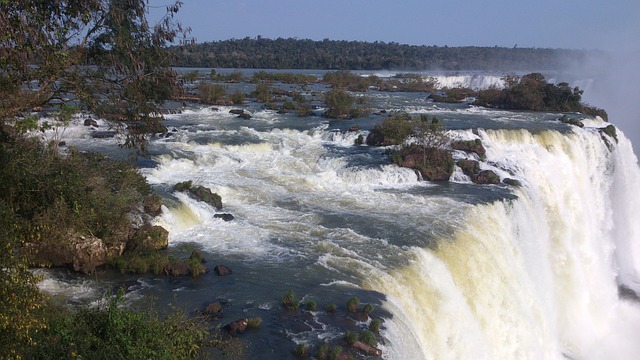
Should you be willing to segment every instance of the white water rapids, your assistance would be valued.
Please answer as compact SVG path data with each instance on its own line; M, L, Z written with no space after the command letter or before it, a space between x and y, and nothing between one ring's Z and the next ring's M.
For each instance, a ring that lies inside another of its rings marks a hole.
M224 108L219 111L204 109L168 116L177 130L174 136L154 140L156 166L142 170L150 183L174 197L158 221L169 229L171 245L195 243L209 253L255 264L282 264L282 272L302 273L300 283L339 289L354 287L378 291L386 296L383 306L391 315L383 325L384 359L640 359L640 302L618 296L619 284L640 294L640 196L640 169L628 139L618 130L619 144L597 130L607 123L587 119L585 129L574 128L565 134L555 130L480 130L476 136L469 129L454 132L462 138L481 138L487 150L487 159L480 166L521 182L521 187L471 185L458 172L451 187L420 182L413 171L375 160L386 156L379 150L352 145L356 137L367 132L333 132L325 125L296 130L278 125L278 115L268 111L254 112L250 123L241 123ZM237 217L229 223L212 217L216 210L171 189L177 182L191 180L221 195L226 211ZM264 290L253 302L270 304L284 292L266 273ZM70 129L68 143L95 147L112 140L94 140L86 135L87 128ZM486 112L496 123L525 124L526 113ZM472 108L442 110L442 117L475 116L484 109ZM516 195L475 198L476 194L491 194L496 189ZM470 190L472 201L458 191ZM496 120L497 116L518 117Z

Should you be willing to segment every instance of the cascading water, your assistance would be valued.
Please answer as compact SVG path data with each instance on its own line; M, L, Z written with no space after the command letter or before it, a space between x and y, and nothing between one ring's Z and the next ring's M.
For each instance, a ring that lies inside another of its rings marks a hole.
M222 261L234 267L234 276L223 281L208 273L202 280L178 284L147 278L139 291L192 309L219 295L231 299L235 305L225 310L225 318L261 316L267 329L254 336L258 348L250 354L269 359L291 358L291 341L317 344L340 336L340 332L318 314L292 328L284 328L278 299L290 288L306 299L339 303L354 293L384 309L384 359L639 359L640 345L632 339L640 328L640 304L618 295L620 286L640 293L640 223L633 219L640 210L640 170L628 140L619 132L617 142L597 130L606 124L600 120L583 119L585 129L572 128L556 120L559 115L489 110L461 105L434 105L409 96L379 94L380 102L403 104L409 112L437 114L459 139L481 139L488 152L480 167L519 181L520 187L474 185L459 171L448 184L421 182L413 171L392 165L383 149L352 145L359 135L366 136L370 124L363 121L361 130L347 131L352 123L315 117L301 119L255 108L251 120L239 120L226 109L190 109L167 118L174 136L153 139L153 165L142 170L151 184L166 197L166 206L158 222L170 230L171 246L200 249L211 262ZM229 223L213 217L215 209L172 189L175 184L188 179L222 195L224 210L236 218ZM91 140L86 127L70 128L66 142L91 149L112 140ZM456 157L470 156L457 151Z

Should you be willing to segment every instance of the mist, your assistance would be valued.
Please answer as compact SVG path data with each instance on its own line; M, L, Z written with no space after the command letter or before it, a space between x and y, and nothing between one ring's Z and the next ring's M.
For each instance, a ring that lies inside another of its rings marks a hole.
M575 70L582 78L589 78L593 80L583 96L583 102L605 109L609 116L609 121L624 132L625 136L631 140L636 156L640 155L640 69L637 64L640 59L640 50L621 51L619 50L606 52L603 56L593 56Z

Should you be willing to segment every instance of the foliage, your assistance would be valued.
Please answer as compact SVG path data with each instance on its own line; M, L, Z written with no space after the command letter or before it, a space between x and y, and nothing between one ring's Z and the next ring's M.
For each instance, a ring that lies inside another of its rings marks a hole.
M198 86L198 96L201 102L208 104L217 104L221 102L226 94L225 87L219 84L215 84L202 82Z
M291 84L309 84L317 82L317 77L313 75L300 74L288 73L271 73L264 71L260 71L255 73L252 77L252 82L277 82Z
M353 331L347 331L344 336L344 339L346 343L350 345L354 343L354 342L358 340L358 333Z
M170 67L171 61L164 46L186 32L173 19L182 4L178 1L167 7L166 15L155 25L150 25L146 18L148 6L145 0L89 0L71 1L0 1L0 96L0 126L5 127L33 109L61 104L72 104L80 106L97 115L117 123L136 121L142 126L154 126L159 119L152 115L158 113L163 102L171 97L177 85L177 76ZM144 131L128 135L125 145L135 146L145 143Z
M250 328L257 328L261 325L262 321L263 320L259 317L254 317L256 318L249 318L247 321L247 326Z
M371 303L367 304L363 307L363 314L368 315L372 313L374 309L374 307Z
M252 96L256 98L256 102L265 103L271 100L272 97L271 90L268 84L262 83L260 83L256 85L256 89Z
M290 310L296 310L299 308L300 302L296 299L294 291L290 289L283 297L282 299L282 303L284 307Z
M401 113L384 119L381 124L375 125L366 139L367 145L374 146L379 146L398 145L403 143L407 137L409 137L413 132L413 123L409 114Z
M326 308L326 312L330 314L332 314L336 312L337 308L338 307L334 304L329 304Z
M238 105L243 104L245 99L245 95L244 94L240 92L236 92L231 96L231 100L233 104Z
M305 308L309 311L316 311L317 307L317 305L316 301L312 300L308 300L305 305Z
M307 357L309 353L309 349L307 345L303 343L302 343L300 344L299 344L294 348L293 353L297 358L303 358Z
M333 118L349 118L352 112L355 99L352 95L341 89L337 88L334 88L329 91L325 93L324 98L325 103L327 107L325 114L326 117Z
M349 298L346 304L347 311L351 313L356 313L360 304L360 301L356 296Z
M317 41L306 39L284 38L270 39L259 36L254 38L235 39L202 43L192 46L178 46L171 48L176 58L175 66L227 68L285 69L374 70L388 69L425 70L481 70L522 71L534 69L545 70L557 70L571 63L580 63L590 56L602 54L595 51L535 48L479 47L418 46L395 43L376 42L323 40Z
M17 252L23 244L23 238L19 227L24 223L11 209L5 199L0 199L0 335L0 358L7 359L19 357L21 348L31 346L38 333L46 328L46 322L40 310L44 303L44 298L37 287L38 277L29 271L27 260Z
M190 319L183 311L177 310L165 317L150 311L134 311L123 306L123 292L119 292L103 306L93 307L83 307L76 312L50 304L47 312L48 328L38 334L35 346L23 350L25 358L52 359L72 358L101 359L196 359L206 345L209 334L203 325L194 319Z
M366 330L365 330L361 332L359 336L359 340L366 344L370 345L375 347L377 345L377 341L375 335L372 331Z
M588 106L581 103L582 91L578 87L570 88L567 82L556 84L548 83L541 73L531 73L521 77L510 75L503 78L506 85L504 89L491 88L479 91L474 105L514 110L548 111L569 112L582 112L588 114L601 116L606 121L607 115L604 110Z
M3 180L0 184L0 200L15 217L14 229L18 238L24 241L34 242L65 243L71 234L92 235L102 239L108 245L119 243L126 241L131 231L131 225L127 214L142 203L151 193L151 189L142 175L132 166L126 163L109 160L105 156L95 153L83 153L72 150L64 157L56 149L47 146L34 139L20 137L14 140L13 145L0 144L0 176Z
M374 333L379 333L381 326L381 320L379 319L373 319L370 323L368 328L369 328L370 331Z

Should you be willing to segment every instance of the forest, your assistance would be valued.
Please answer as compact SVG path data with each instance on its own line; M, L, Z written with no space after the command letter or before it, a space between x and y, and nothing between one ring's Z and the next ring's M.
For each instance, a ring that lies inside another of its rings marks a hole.
M593 55L594 51L545 48L467 47L429 46L406 45L397 43L327 40L317 41L306 39L286 38L269 39L259 36L255 38L234 39L177 46L170 48L175 56L174 66L188 67L237 68L277 69L380 70L471 70L502 71L553 70L563 68L583 61L588 56Z

